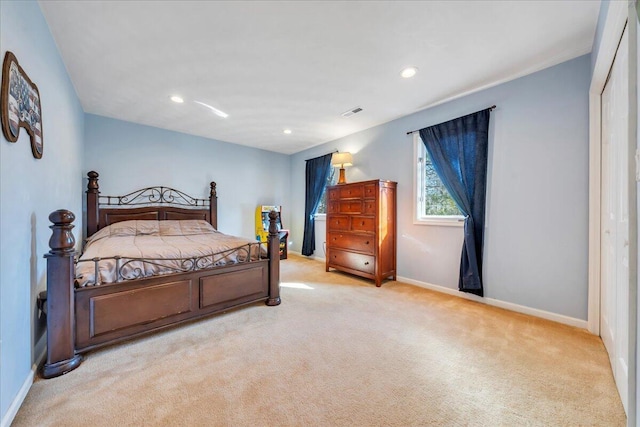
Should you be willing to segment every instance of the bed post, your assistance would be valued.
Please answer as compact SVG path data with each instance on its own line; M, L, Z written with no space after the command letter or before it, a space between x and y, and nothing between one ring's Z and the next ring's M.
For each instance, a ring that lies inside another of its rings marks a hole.
M74 301L74 262L75 240L71 230L75 227L72 223L75 219L74 214L67 210L56 210L49 215L49 220L54 224L50 227L53 231L49 241L50 251L45 256L47 263L47 359L42 372L43 378L50 378L62 375L78 367L82 359L80 355L75 353L75 324Z
M217 229L217 198L216 183L211 181L210 186L210 199L209 197L210 204L209 208L210 218L210 223L213 227Z
M277 212L272 210L269 214L269 227L268 244L269 266L269 297L265 303L269 306L275 306L281 304L280 291L280 277L279 266L280 258L279 247L280 243L279 239L278 230L276 223L278 216Z
M89 178L86 192L87 198L87 232L86 237L89 237L98 231L99 217L98 218L99 204L99 190L98 179L99 175L96 171L91 171L87 173L88 178Z

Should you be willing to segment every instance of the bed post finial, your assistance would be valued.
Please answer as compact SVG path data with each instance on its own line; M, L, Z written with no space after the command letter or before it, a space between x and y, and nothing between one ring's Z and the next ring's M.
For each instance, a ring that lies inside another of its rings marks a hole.
M75 226L71 223L75 220L75 216L71 211L65 210L56 210L49 215L49 220L54 224L49 227L53 230L49 241L49 245L51 249L49 253L53 255L69 253L70 252L74 252L75 243L75 239L71 231Z
M93 189L98 190L99 186L98 185L98 179L99 175L97 172L93 171L88 171L87 175L89 179L88 186L88 190L92 190Z
M99 218L99 187L98 180L99 174L94 171L87 172L88 179L87 192L86 190L87 198L87 232L86 237L93 235L98 230Z
M210 184L209 212L210 218L210 222L213 227L217 229L217 197L216 182L212 181Z
M74 303L74 279L75 273L74 254L75 239L72 232L75 215L67 210L58 210L50 213L49 220L54 223L51 227L52 235L49 241L50 251L45 256L47 263L47 359L42 372L43 378L52 378L68 372L76 368L81 362L81 356L75 353L75 331L74 324L75 320Z
M269 228L268 243L269 265L269 297L266 302L267 305L272 306L278 305L281 303L280 292L280 280L279 271L280 253L279 248L280 242L277 224L278 213L273 209L269 214Z

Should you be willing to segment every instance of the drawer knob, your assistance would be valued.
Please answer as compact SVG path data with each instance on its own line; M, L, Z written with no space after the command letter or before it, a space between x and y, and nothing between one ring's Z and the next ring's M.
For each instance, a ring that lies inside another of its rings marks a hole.
M368 241L367 240L365 244L368 245L371 243Z
M361 224L363 227L365 225L365 221L362 221Z
M365 265L369 265L369 262L368 261L363 264Z

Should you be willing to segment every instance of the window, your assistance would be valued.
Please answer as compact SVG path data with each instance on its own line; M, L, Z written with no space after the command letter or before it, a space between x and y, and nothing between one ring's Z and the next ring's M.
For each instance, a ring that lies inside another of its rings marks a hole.
M326 214L326 207L327 203L326 200L327 194L326 187L328 186L335 185L337 181L337 177L335 171L336 168L332 167L326 184L317 210L315 215L322 214L322 215Z
M414 135L415 183L414 198L415 202L414 213L414 223L421 224L461 226L464 224L464 218L434 169L431 159L417 131Z

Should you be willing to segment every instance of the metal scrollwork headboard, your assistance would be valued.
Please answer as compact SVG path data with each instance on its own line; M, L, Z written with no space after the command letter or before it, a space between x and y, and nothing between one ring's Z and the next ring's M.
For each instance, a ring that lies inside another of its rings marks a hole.
M104 196L100 195L98 182L99 174L94 171L88 172L87 199L87 238L101 228L112 223L132 219L155 219L159 220L176 219L204 219L217 228L217 198L216 183L211 181L209 199L196 198L174 188L162 186L147 187L121 196Z
M177 206L198 207L204 207L209 205L209 199L200 199L192 197L181 191L169 187L159 186L155 186L142 189L120 196L99 196L100 204L110 206L139 206L165 204L169 204Z

